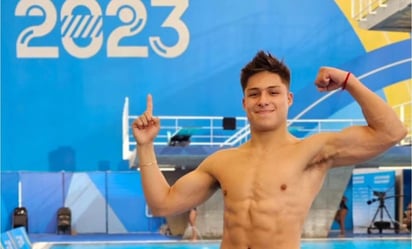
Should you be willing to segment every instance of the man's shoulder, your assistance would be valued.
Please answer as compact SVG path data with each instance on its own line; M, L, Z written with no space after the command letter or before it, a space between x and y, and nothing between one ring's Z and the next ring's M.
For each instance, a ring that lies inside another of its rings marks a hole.
M313 134L298 140L297 143L298 144L307 144L322 143L332 138L332 136L336 135L336 133L322 132L320 133Z
M216 158L220 158L230 156L239 153L239 147L230 147L232 148L227 148L221 149L217 151L210 155L210 157Z
M241 147L233 147L231 148L227 148L221 149L211 154L204 160L204 164L209 165L219 165L228 161L233 161L237 159L235 158L239 158L242 153L242 151Z

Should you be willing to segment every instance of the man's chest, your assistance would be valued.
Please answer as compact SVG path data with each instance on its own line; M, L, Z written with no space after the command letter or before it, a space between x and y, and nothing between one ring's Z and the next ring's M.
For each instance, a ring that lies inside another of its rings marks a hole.
M282 156L257 157L251 158L240 156L226 160L222 160L222 164L214 172L215 177L218 181L225 197L240 199L250 198L263 200L275 197L281 197L287 195L292 195L299 196L300 194L309 195L315 194L319 188L323 183L323 177L326 171L317 169L307 169L304 161L292 157Z
M242 199L252 197L252 198L261 199L270 198L282 193L291 193L303 188L304 171L300 170L301 167L290 162L283 162L252 160L243 159L234 164L228 164L222 169L216 172L216 177L219 182L224 195L230 197Z

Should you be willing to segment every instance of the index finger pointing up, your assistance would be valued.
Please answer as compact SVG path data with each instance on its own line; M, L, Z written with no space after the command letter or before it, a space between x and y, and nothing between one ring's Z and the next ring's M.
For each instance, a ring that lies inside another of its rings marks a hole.
M151 117L153 113L153 110L152 95L150 94L148 94L147 97L146 111Z

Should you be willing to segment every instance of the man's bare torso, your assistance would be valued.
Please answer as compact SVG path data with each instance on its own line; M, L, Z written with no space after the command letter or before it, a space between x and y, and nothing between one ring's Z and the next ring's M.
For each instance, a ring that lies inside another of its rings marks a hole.
M321 188L327 169L326 165L318 164L307 166L313 156L305 150L303 142L296 142L269 153L265 151L252 151L248 145L238 148L217 153L209 170L210 174L218 180L224 199L224 228L221 249L239 248L266 249L275 248L300 249L300 238L304 222L314 198Z

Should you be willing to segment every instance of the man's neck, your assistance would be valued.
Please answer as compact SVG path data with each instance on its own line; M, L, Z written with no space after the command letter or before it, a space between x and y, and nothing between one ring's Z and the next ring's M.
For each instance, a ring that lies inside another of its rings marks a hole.
M278 147L286 145L297 141L297 140L294 136L289 133L286 127L285 128L268 131L251 131L251 138L249 142L252 147L256 149L260 149L264 150L271 149L275 149Z

